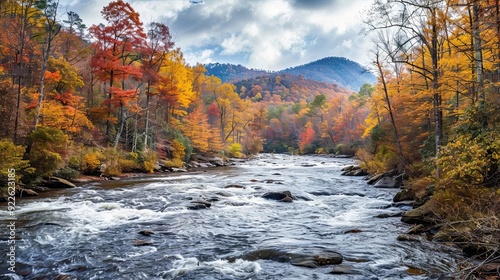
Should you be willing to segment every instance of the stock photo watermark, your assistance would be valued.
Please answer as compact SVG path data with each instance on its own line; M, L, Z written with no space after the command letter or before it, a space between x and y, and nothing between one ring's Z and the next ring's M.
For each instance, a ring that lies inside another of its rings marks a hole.
M8 217L6 220L6 226L8 231L7 252L7 262L9 266L8 269L11 272L15 273L16 261L16 221L17 219L15 215L16 205L15 195L16 191L16 169L8 169L7 195L7 207Z

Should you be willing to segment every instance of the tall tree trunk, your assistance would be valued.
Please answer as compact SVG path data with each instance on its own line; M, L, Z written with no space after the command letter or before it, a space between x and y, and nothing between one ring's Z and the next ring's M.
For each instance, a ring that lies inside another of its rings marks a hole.
M375 55L375 63L381 79L384 95L385 102L386 102L392 126L395 139L398 150L398 154L400 159L400 168L399 172L403 170L405 166L405 162L403 152L399 135L397 128L396 122L395 120L391 102L389 96L388 89L385 77L379 55L378 51Z

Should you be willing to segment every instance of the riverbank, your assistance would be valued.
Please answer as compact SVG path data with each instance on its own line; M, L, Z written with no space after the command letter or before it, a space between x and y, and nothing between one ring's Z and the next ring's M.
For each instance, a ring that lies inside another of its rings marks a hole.
M473 187L465 189L455 188L438 188L430 183L422 189L422 180L417 183L409 180L394 170L390 172L374 175L367 175L367 171L363 170L360 166L350 166L343 169L345 176L365 176L366 183L376 188L399 189L393 200L395 204L412 206L410 210L400 213L401 221L409 225L408 230L398 236L398 240L404 242L419 242L426 240L459 248L469 260L461 265L461 270L457 277L461 279L482 279L495 280L500 279L500 191L490 188L481 188Z

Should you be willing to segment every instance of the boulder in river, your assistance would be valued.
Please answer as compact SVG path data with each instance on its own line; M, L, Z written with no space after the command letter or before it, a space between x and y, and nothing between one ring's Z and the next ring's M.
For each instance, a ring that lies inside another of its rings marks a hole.
M190 210L197 210L206 209L211 207L211 203L205 200L193 200L195 201L191 201L189 205L186 207Z
M345 172L342 173L343 176L364 176L368 175L367 171L363 169L359 166L348 166L341 169Z
M57 177L52 176L42 182L43 185L50 188L74 188L77 186L67 180Z
M352 267L345 265L336 265L332 270L330 273L331 274L362 274L361 272Z
M228 188L245 189L245 186L234 184L229 184L231 185L227 185L223 188L229 189Z
M413 200L415 197L415 192L411 189L403 189L394 196L393 201L393 202L397 202Z
M250 261L263 260L269 260L279 262L288 262L292 264L292 265L313 268L320 266L322 266L342 263L343 259L342 255L338 253L334 252L324 252L316 254L296 253L292 253L284 252L279 250L271 249L262 249L253 251L237 257L229 258L229 262L233 262L237 259L241 259Z
M322 266L342 263L343 259L342 255L338 253L330 252L326 252L328 253L322 253L312 256L303 256L291 259L291 264L294 265L299 266L303 266L312 267L308 265L312 264L311 263L317 266Z
M281 192L271 192L265 193L262 197L266 199L275 200L286 202L291 202L293 199L292 195L290 191L283 191Z
M388 177L382 177L375 183L374 187L377 188L399 188L401 183L392 178Z
M408 211L404 213L402 219L401 217L402 222L408 223L411 224L432 224L435 222L436 218L432 210L432 206L429 201L423 205L417 208Z

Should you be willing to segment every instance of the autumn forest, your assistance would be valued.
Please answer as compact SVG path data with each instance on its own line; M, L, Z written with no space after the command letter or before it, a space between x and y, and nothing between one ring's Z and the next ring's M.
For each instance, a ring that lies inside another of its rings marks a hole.
M288 74L265 73L258 77L226 82L208 74L203 64L189 65L174 42L168 26L160 22L144 23L132 6L121 0L111 2L102 9L102 24L87 27L76 12L61 14L57 0L6 0L0 2L0 132L1 180L6 180L8 167L18 170L20 184L29 185L50 176L72 179L82 174L112 177L127 172L154 172L159 162L168 167L181 168L196 155L243 158L262 152L305 154L355 155L369 173L378 174L394 170L403 176L417 197L424 197L433 185L434 213L445 221L484 221L475 227L478 236L499 229L500 92L500 9L498 0L479 1L475 0L425 1L414 0L376 1L365 19L365 32L375 38L369 68L378 78L376 84L366 84L354 91L339 86Z

